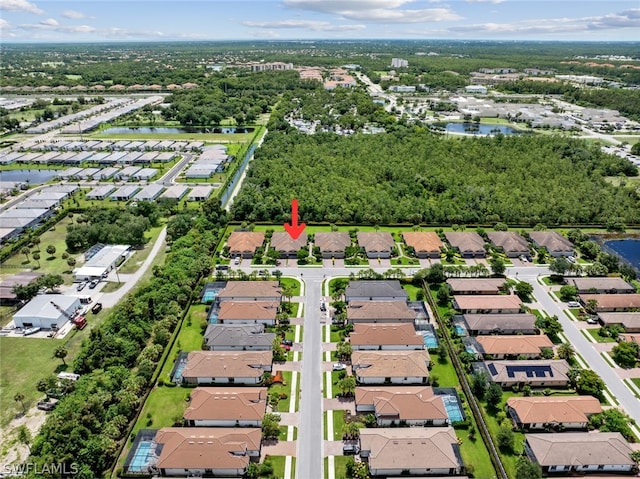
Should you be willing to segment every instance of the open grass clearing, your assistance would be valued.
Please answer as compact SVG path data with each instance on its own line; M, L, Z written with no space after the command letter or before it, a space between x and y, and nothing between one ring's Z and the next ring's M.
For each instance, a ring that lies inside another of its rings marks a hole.
M448 387L459 388L459 380L454 367L450 360L447 358L446 362L442 362L436 357L432 357L432 367L430 371L430 376L432 377L437 376L438 382L438 387Z
M267 477L284 478L284 473L286 458L286 456L271 456L267 455L264 462L270 462L273 468L273 473L267 476L258 476L261 477ZM295 466L294 468L292 464L292 470L295 471Z
M140 429L151 428L156 429L173 426L175 422L181 419L188 404L187 399L194 388L172 387L161 386L153 389L149 395L145 403L141 413L133 429L134 436Z
M280 284L282 288L291 288L291 296L300 296L301 289L301 285L300 281L294 278L290 278L282 277L280 280ZM291 304L297 304L296 302Z
M420 286L416 286L412 284L403 284L402 286L407 292L409 296L409 300L412 301L417 301L418 292L423 290Z
M616 342L613 338L605 336L601 336L600 333L600 328L589 328L591 329L586 329L587 334L588 334L592 337L599 343L614 343Z
M145 239L147 239L147 243L140 249L135 249L134 252L118 270L119 273L126 274L135 273L148 257L150 252L165 224L167 220L162 220L158 226L152 228L145 233Z

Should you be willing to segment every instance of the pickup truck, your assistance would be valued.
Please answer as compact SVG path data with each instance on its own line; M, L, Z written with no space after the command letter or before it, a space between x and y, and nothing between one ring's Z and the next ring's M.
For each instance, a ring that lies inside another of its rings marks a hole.
M96 314L100 312L102 308L102 303L98 302L99 303L95 303L91 309L92 314Z

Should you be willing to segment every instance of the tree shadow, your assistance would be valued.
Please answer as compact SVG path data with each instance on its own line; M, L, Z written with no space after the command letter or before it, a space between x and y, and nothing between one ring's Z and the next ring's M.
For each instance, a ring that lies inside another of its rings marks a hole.
M54 369L54 373L57 374L61 372L65 372L68 369L69 365L70 364L60 364Z

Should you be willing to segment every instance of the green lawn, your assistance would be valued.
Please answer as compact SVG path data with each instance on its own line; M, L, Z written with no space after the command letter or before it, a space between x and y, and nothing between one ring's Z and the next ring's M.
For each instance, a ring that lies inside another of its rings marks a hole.
M13 400L17 393L25 394L25 407L30 408L40 399L45 396L36 390L37 381L56 372L62 371L62 361L58 359L53 359L53 352L59 346L65 346L69 352L66 361L68 365L66 370L71 370L70 364L80 350L81 338L87 337L89 328L82 331L73 330L65 339L58 339L20 338L0 337L0 402L3 406L0 413L0 426L5 427L15 415L21 411L21 405Z
M432 368L430 372L430 376L437 376L439 387L459 387L459 381L454 366L448 358L445 363L441 363L435 355L432 358Z
M106 293L113 292L119 289L124 283L120 282L112 282L110 281L105 283L101 290L102 293Z
M460 451L464 465L473 467L473 477L481 479L491 479L497 477L487 449L479 434L476 435L474 440L469 440L466 430L459 430L455 432L462 440L460 447Z
M417 258L411 258L404 256L400 257L391 259L391 265L398 266L419 266L420 262Z
M342 336L341 331L343 330L335 331L332 329L330 333L330 338L331 342L337 342L335 343L342 341Z
M291 389L292 371L283 371L282 373L284 384L274 384L269 387L269 393L275 394L276 393L286 393L288 398L280 400L277 408L278 412L289 412L291 396ZM298 383L298 389L299 387L299 381Z
M271 477L280 479L284 477L284 472L285 466L286 456L271 456L267 455L265 458L265 462L268 461L272 464L273 468L273 473L269 476L259 476L262 477ZM295 463L295 458L293 458L292 466L292 470L295 471L295 467L293 467Z
M640 378L632 378L631 380L636 386L640 388Z
M295 296L300 296L301 286L300 281L294 278L288 278L282 277L280 280L280 284L283 288L286 287L291 287L293 292L292 295Z
M331 440L338 441L342 440L342 432L344 424L344 410L333 410L333 427L334 437L328 439Z
M610 337L602 336L599 334L600 328L590 328L592 329L587 329L586 332L598 342L601 343L615 343L616 341Z
M346 479L346 465L349 460L349 456L334 456L335 478L338 479ZM326 463L325 466L326 469Z
M119 273L126 274L135 273L148 257L151 250L160 233L164 227L164 221L162 221L160 225L152 228L144 234L148 241L143 248L139 250L135 250L131 257L118 269Z
M412 301L417 301L417 296L419 290L420 292L423 288L416 286L412 284L403 284L403 287L407 292L409 296L409 300Z
M67 226L72 223L72 218L66 217L49 230L43 233L40 237L40 244L30 249L31 254L39 250L40 257L40 261L35 261L30 254L28 260L24 254L17 252L3 263L3 266L10 266L12 273L33 269L44 274L60 274L64 279L66 285L72 282L71 268L61 256L67 249L65 241ZM46 248L51 245L56 249L54 255L50 255L46 252ZM80 255L74 254L69 257L77 258Z
M169 381L169 376L174 365L175 360L181 351L188 352L190 351L201 350L203 337L202 331L200 325L201 321L206 319L207 314L206 309L207 305L201 304L196 304L190 308L189 312L183 322L175 343L168 356L168 359L159 377L166 381Z
M332 295L335 291L335 285L337 281L344 280L348 280L348 277L335 277L331 279L330 278L328 286L329 290L329 295ZM323 295L324 293L324 287L323 289Z
M543 283L550 286L555 285L562 285L563 283L561 278L558 278L549 276L545 276L541 278Z
M150 393L139 417L133 429L134 436L140 429L149 428L157 429L163 427L171 427L177 420L181 418L188 404L186 400L189 396L193 388L173 387L162 386L156 388Z

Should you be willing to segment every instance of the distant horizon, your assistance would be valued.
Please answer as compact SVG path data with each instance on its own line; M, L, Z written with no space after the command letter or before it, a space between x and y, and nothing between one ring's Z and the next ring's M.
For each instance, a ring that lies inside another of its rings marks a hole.
M166 0L109 1L101 0L78 1L60 0L0 0L0 38L7 43L118 43L130 41L150 42L165 41L314 41L421 40L583 42L636 42L640 25L640 6L636 0L585 1L579 0L361 0L191 0L177 2Z

